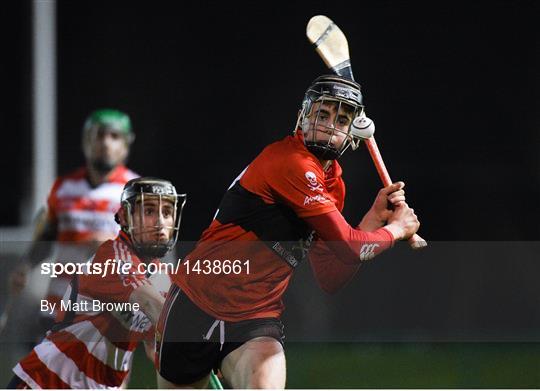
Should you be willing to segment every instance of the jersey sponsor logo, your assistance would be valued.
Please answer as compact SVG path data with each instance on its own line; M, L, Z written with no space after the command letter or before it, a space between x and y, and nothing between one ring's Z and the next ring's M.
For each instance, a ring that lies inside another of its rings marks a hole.
M360 250L360 260L364 261L373 259L375 256L375 249L381 246L378 245L380 244L373 243L371 244L363 244Z
M323 190L322 185L318 183L316 175L312 172L308 170L305 174L305 176L308 181L308 186L311 191L317 191L322 192Z
M323 204L329 201L329 200L322 195L320 194L318 194L314 196L306 196L304 202L304 206L309 205L314 202L318 202Z
M293 254L283 247L281 243L279 242L275 242L272 247L273 250L279 255L292 267L297 267L299 263L298 261Z

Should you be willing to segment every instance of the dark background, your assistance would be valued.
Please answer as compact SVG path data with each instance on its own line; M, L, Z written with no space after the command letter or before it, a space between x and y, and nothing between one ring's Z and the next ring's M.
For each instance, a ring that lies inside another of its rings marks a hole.
M363 333L383 339L416 339L538 339L540 296L536 280L540 270L534 242L539 237L540 145L538 113L538 2L531 1L449 2L355 1L245 2L183 2L59 1L57 8L58 60L58 174L63 174L84 163L80 145L82 123L89 112L100 107L115 107L130 113L137 136L128 165L140 174L167 177L189 195L182 228L183 240L196 240L210 222L224 190L265 145L291 133L305 89L313 79L327 70L305 37L305 27L311 15L324 14L333 19L348 36L355 76L362 84L368 113L377 123L377 141L394 180L405 180L408 199L422 221L421 234L432 243L431 249L419 255L399 250L364 268L354 283L335 298L328 298L316 289L304 266L287 299L294 310L296 305L333 314L323 330L336 330L353 306ZM3 89L0 118L4 133L3 175L11 190L2 192L2 225L18 225L20 201L30 189L30 1L9 2L0 18L3 50L0 72ZM380 185L365 147L342 158L348 190L345 214L351 224L357 223L370 205ZM291 333L299 332L293 310ZM350 324L340 338L359 326Z

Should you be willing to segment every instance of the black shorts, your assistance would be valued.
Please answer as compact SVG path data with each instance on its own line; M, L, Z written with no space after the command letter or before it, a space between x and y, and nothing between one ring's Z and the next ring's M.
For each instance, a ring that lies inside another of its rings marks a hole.
M283 344L283 325L278 318L262 318L236 322L229 322L216 319L199 309L181 290L178 286L173 285L169 291L165 305L159 320L156 335L156 366L161 376L170 382L181 385L187 385L202 379L214 369L219 369L223 358L249 340L259 337L271 337Z

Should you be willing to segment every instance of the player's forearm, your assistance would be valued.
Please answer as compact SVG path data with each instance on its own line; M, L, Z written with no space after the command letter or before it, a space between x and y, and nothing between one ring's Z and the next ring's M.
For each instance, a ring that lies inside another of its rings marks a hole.
M158 320L165 301L165 299L157 292L153 286L149 284L144 284L146 285L141 286L134 291L133 292L130 297L130 303L137 303L140 305L140 309L145 313L154 325L156 325Z
M164 304L164 300L161 296L160 298L147 298L146 300L142 300L140 304L141 304L141 309L150 319L153 324L157 324L160 314Z
M358 264L351 265L343 263L326 245L322 240L317 240L309 251L309 259L316 279L321 289L330 294L335 293L349 283L355 275L359 269L360 265Z
M355 229L348 224L340 212L336 211L322 215L310 217L305 219L334 253L341 262L352 265L361 263L364 260L371 259L393 245L394 237L392 233L383 227L379 228L372 232L365 231L360 229Z

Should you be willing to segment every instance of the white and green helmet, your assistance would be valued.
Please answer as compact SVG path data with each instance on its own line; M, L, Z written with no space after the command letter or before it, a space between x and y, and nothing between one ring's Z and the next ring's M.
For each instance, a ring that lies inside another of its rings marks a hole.
M128 147L135 139L130 118L125 112L113 109L108 108L104 109L100 109L93 112L88 116L83 126L82 139L83 152L87 160L93 163L99 164L101 162L92 162L92 146L99 132L104 130L108 132L112 132L122 136L125 140ZM111 169L114 167L105 167L108 165L102 162L104 166L103 170Z
M100 109L91 113L86 120L83 127L83 134L89 132L93 127L100 126L106 127L123 135L130 140L135 136L132 132L132 127L130 118L126 113L113 109Z

